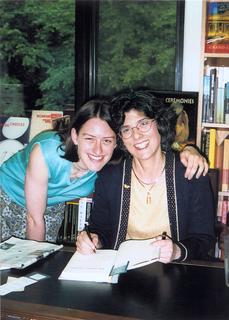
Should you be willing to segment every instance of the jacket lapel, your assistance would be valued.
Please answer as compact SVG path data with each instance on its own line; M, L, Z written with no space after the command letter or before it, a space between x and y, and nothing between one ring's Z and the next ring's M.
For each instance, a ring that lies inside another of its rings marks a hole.
M114 249L118 249L120 245L126 238L128 223L129 210L130 206L131 185L131 177L132 159L126 159L123 164L122 182L121 199L121 203L119 217L119 222L117 236L115 244Z

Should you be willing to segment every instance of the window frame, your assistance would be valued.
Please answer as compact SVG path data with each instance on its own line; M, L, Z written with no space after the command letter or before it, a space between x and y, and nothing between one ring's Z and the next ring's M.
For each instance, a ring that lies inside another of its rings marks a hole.
M75 15L76 19L76 28L75 33L76 37L75 46L75 109L77 110L79 106L91 97L96 96L96 77L98 68L97 61L97 44L99 28L99 4L100 0L76 0L76 11ZM177 0L176 29L176 35L175 66L175 71L174 84L175 90L182 90L183 56L184 32L185 1L186 0Z

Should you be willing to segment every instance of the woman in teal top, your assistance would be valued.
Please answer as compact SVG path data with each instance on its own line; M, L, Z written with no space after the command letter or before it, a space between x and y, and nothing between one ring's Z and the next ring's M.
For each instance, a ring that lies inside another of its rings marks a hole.
M56 241L59 228L63 218L64 206L64 202L89 195L93 192L96 173L111 159L116 143L116 136L112 128L112 124L109 105L105 100L92 100L81 107L69 129L58 132L52 131L45 131L39 134L22 150L18 152L5 162L0 169L1 189L1 241L13 235L22 238L26 238L38 240Z
M88 102L80 108L70 128L58 132L52 131L45 131L39 134L23 149L4 162L0 169L0 178L1 192L0 196L1 206L1 241L13 236L41 241L45 240L55 242L63 218L64 206L65 201L87 196L93 192L96 173L112 158L117 158L119 152L116 148L116 137L113 126L108 100L95 99ZM194 149L189 147L181 153L181 160L187 167L186 176L190 179L197 170L197 178L202 171L207 172L207 165L203 158Z

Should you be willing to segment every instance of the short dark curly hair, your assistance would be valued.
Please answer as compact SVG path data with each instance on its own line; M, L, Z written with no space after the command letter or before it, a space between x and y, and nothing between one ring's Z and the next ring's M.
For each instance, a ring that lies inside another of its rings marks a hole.
M162 151L166 151L170 149L175 139L176 131L176 122L177 116L173 108L169 107L162 103L161 99L155 97L152 90L148 89L128 89L116 94L111 98L112 110L112 116L115 126L115 131L118 136L118 144L120 148L125 150L122 140L119 136L119 131L125 120L125 113L133 109L144 113L147 118L153 119L156 121L159 133L161 137L161 145Z

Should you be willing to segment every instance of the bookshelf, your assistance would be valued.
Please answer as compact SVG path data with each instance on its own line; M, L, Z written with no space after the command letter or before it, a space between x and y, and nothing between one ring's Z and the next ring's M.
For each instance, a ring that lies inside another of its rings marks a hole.
M229 16L229 7L228 0L202 0L202 24L200 66L200 79L199 92L197 128L197 144L208 157L211 169L217 169L219 173L219 184L217 215L217 221L225 225L227 222L227 218L229 210L229 179L228 175L229 165L229 71L229 36L228 32Z

